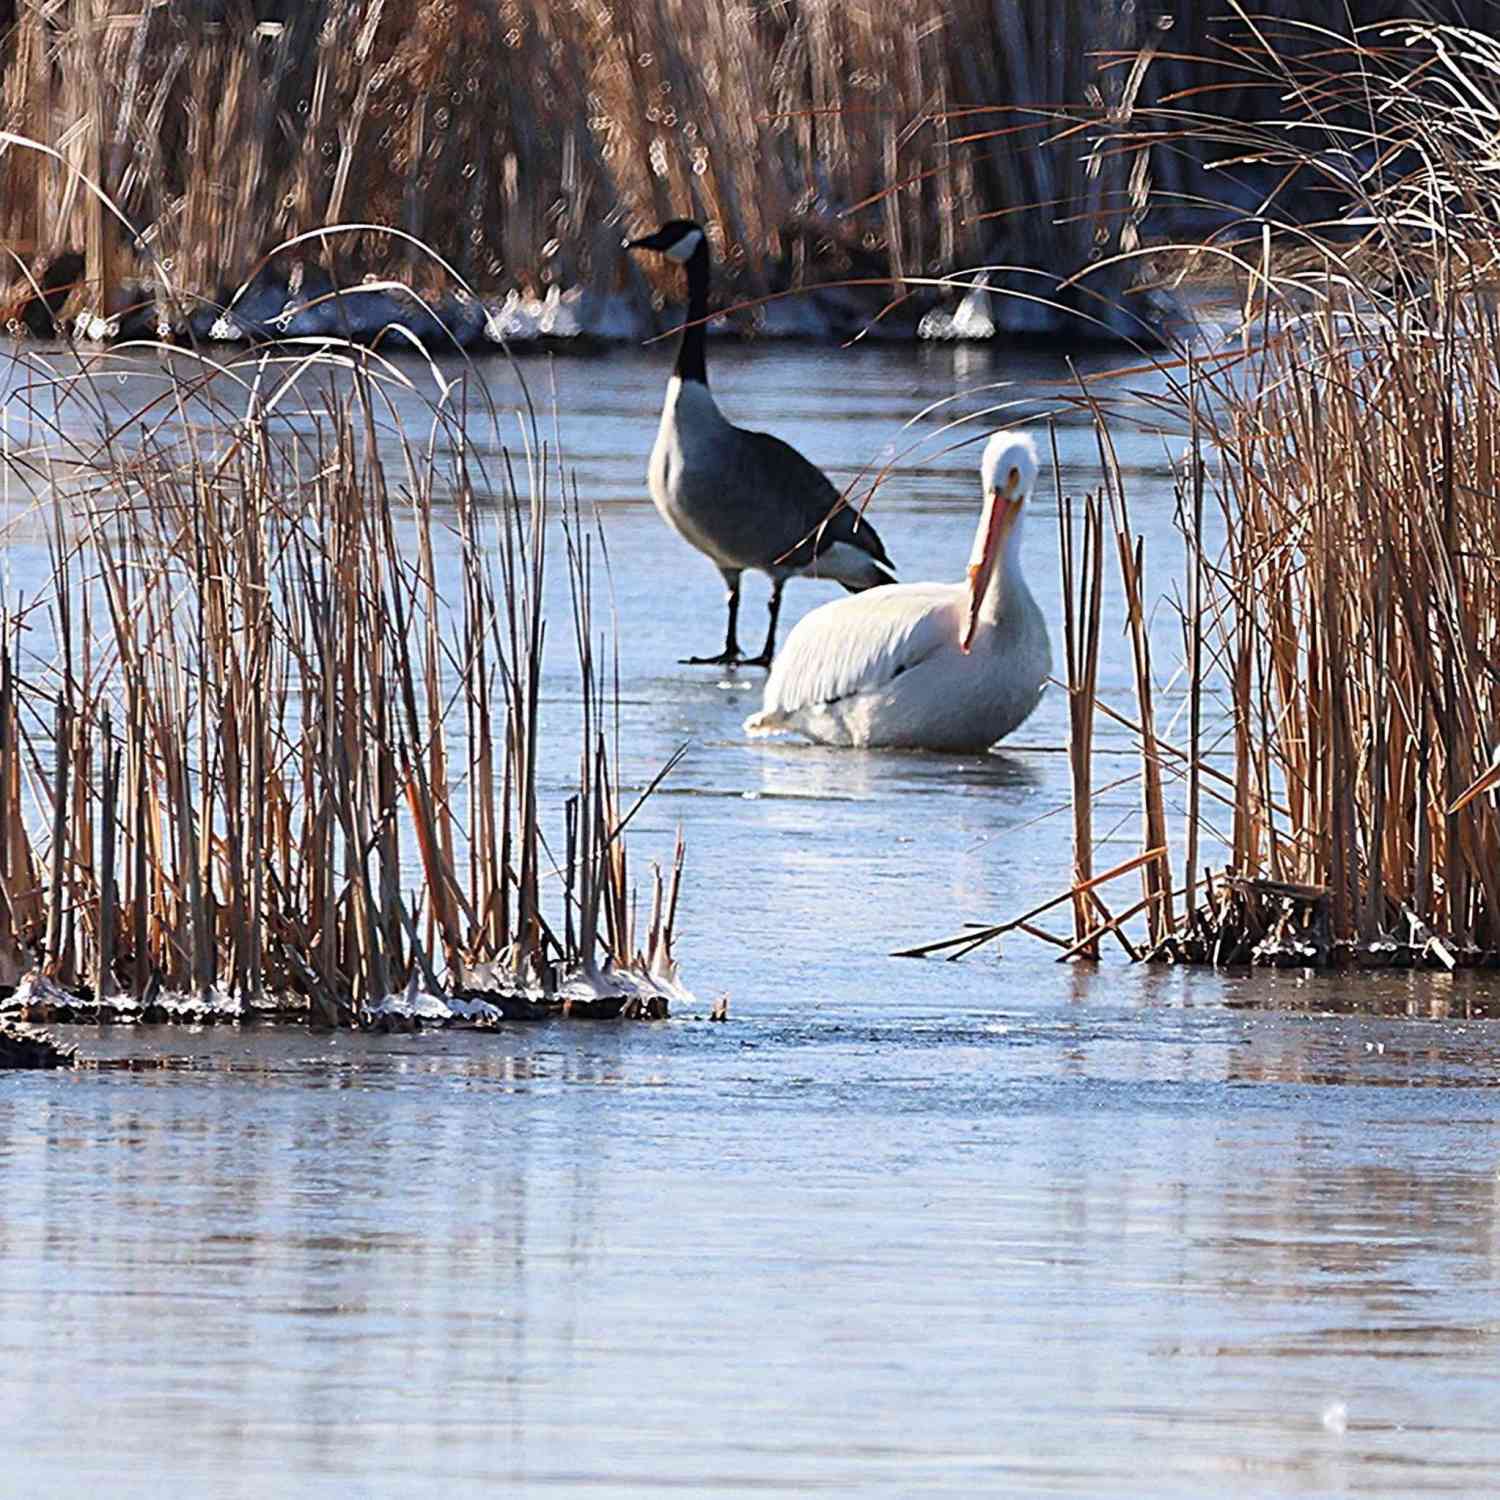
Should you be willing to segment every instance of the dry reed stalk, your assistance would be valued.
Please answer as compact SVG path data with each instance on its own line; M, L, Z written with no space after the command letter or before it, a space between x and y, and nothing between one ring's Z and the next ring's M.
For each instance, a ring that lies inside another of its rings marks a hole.
M1033 907L1019 917L1003 923L980 927L964 933L895 952L895 957L922 957L948 949L956 950L949 955L950 961L961 957L1011 931L1028 927L1035 918L1066 902L1073 902L1118 878L1137 871L1146 865L1166 861L1168 851L1164 846L1145 851L1081 883L1076 884Z
M1074 928L1084 957L1098 959L1097 941L1087 939L1095 923L1085 889L1093 874L1093 828L1092 751L1099 657L1102 595L1102 506L1099 496L1090 493L1084 500L1081 557L1075 539L1072 499L1062 496L1060 470L1053 431L1053 464L1062 524L1060 532L1066 666L1069 701L1069 752L1074 830Z
M1167 847L1167 827L1163 794L1161 756L1157 743L1148 620L1144 599L1144 540L1131 531L1127 498L1115 451L1099 407L1085 385L1081 392L1093 415L1108 504L1114 523L1116 547L1130 639L1138 713L1142 779L1142 840L1146 850ZM1173 925L1170 868L1155 859L1143 862L1141 872L1152 944L1161 942Z
M1189 920L1195 907L1198 882L1200 825L1202 814L1202 705L1204 681L1205 572L1206 568L1204 545L1205 473L1197 416L1197 388L1194 369L1189 369L1189 398L1191 414L1189 458L1191 506L1190 519L1184 527L1188 556L1187 638L1186 647L1189 677L1188 791L1185 838L1185 903Z

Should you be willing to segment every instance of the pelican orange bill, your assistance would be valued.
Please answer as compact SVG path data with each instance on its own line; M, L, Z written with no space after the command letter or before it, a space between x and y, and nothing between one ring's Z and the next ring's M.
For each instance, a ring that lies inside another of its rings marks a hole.
M1021 500L993 488L986 495L984 513L967 571L970 596L960 649L965 654L969 653L977 627L980 608L991 577L1002 553L1005 541L1021 509ZM1012 489L1019 476L1013 468L1007 484L1007 492Z

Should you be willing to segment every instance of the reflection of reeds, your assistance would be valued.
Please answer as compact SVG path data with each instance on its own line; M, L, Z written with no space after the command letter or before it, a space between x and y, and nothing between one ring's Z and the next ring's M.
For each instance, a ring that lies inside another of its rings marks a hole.
M681 847L667 891L658 873L649 951L636 953L610 722L612 694L593 659L589 546L574 508L567 551L580 658L584 768L561 879L548 856L538 782L549 469L541 454L530 456L520 491L506 476L492 549L461 424L440 412L435 445L424 454L397 431L405 472L393 483L379 448L380 382L358 369L344 394L321 393L321 413L289 427L281 411L293 393L251 398L244 418L212 428L194 419L184 442L148 433L129 445L117 438L55 511L54 572L46 594L0 624L0 962L11 985L27 970L70 991L137 1001L161 989L206 1005L291 1005L328 1021L354 1018L406 987L536 995L578 978L581 998L649 999L652 974L669 980ZM456 546L440 547L439 497L451 497ZM178 376L168 394L186 412L190 381ZM439 581L439 561L458 570L453 588ZM36 657L38 635L56 643L51 659Z

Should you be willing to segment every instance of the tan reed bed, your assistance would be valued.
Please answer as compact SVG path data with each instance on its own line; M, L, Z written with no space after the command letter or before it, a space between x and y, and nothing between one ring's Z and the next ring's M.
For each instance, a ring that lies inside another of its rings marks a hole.
M421 1016L491 1021L501 1016L663 1014L678 989L671 947L684 858L680 838L669 873L655 872L649 923L640 932L623 830L641 801L626 806L619 789L616 708L590 607L598 545L533 431L520 473L485 474L466 439L495 414L465 409L454 386L434 406L426 444L397 426L387 383L405 378L354 350L220 371L191 362L168 370L160 398L71 465L50 461L52 575L43 594L6 600L0 631L0 980L17 989L10 1006L36 1019L297 1016L328 1024ZM578 779L554 828L537 789L541 737L561 732L541 703L545 576L560 528L571 591L581 713ZM438 584L439 531L456 532L458 584ZM387 472L379 430L403 454L400 473ZM50 391L39 385L32 412L43 422ZM85 400L91 383L81 376L65 399Z
M0 43L6 128L55 150L53 158L0 141L0 239L33 269L65 249L86 257L76 307L112 316L127 278L174 324L206 298L222 304L273 247L337 222L369 226L333 245L312 241L299 252L351 286L366 274L408 281L425 293L452 289L411 240L428 245L479 291L551 286L649 290L618 250L621 228L688 212L712 222L724 277L746 297L833 280L889 282L852 299L860 318L913 281L992 263L996 282L1024 297L1054 298L1057 282L1133 242L1148 180L1185 202L1184 173L1209 143L1166 138L1141 158L1096 150L1101 105L1113 138L1132 111L1176 87L1186 58L1212 49L1211 80L1220 88L1246 81L1246 64L1215 10L1185 4L1127 9L1086 0L1030 5L992 0L921 0L885 7L844 0L734 7L715 0L634 0L634 4L482 4L475 0L322 0L285 9L285 20L257 20L251 8L65 0L49 7L22 6ZM1130 334L1139 330L1099 274L1064 299ZM1259 76L1224 100L1276 98L1272 82ZM1150 68L1107 66L1150 41ZM81 183L87 177L120 207L128 232ZM1277 9L1316 17L1316 0L1279 0Z
M1494 792L1500 732L1500 326L1493 279L1500 257L1500 202L1490 170L1500 139L1500 45L1479 34L1414 25L1279 50L1271 38L1259 64L1305 103L1302 133L1217 123L1223 139L1285 174L1320 174L1329 186L1327 222L1313 230L1277 221L1275 206L1210 252L1237 269L1246 300L1239 344L1169 366L1162 416L1188 441L1179 476L1184 654L1176 666L1177 730L1162 733L1143 616L1144 560L1106 440L1105 495L1086 502L1082 547L1066 506L1061 548L1068 613L1064 626L1074 775L1075 884L1022 918L911 950L957 954L1025 924L1080 957L1133 917L1131 954L1188 963L1453 967L1500 962L1500 829ZM1129 725L1140 750L1142 854L1101 876L1093 875L1090 726L1101 710ZM1112 529L1137 697L1127 711L1097 699L1099 566ZM1140 899L1117 920L1099 902L1099 887L1128 873L1143 880ZM1071 943L1035 926L1042 911L1072 902L1076 924ZM1205 510L1219 510L1227 539L1221 552L1205 550ZM1219 694L1231 710L1224 733L1205 724L1206 695ZM1352 138L1343 124L1365 101L1364 131ZM1222 868L1204 869L1204 849L1222 850Z

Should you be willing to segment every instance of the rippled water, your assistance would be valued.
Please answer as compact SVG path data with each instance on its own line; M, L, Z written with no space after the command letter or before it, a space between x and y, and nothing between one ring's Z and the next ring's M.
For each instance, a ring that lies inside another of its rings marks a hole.
M1493 984L1486 977L1329 979L1069 968L1026 939L956 964L891 960L890 948L1017 913L1065 885L1070 861L1063 705L1055 692L1003 752L982 757L839 753L745 739L759 675L680 667L675 658L719 643L723 610L716 573L661 527L642 481L668 356L659 350L525 367L543 395L555 380L562 441L584 497L604 508L621 630L626 759L640 780L685 740L689 756L632 830L638 857L665 853L679 821L689 840L680 958L700 997L730 992L731 1024L514 1027L494 1036L316 1037L290 1032L78 1032L89 1056L169 1053L162 1071L0 1076L0 1389L8 1435L0 1494L326 1494L585 1493L1169 1496L1490 1493L1500 1454L1500 1192ZM955 350L758 348L712 351L714 386L732 417L786 435L843 481L905 441L899 425L928 403L994 380L1037 412L1067 373L1061 360ZM952 452L930 423L872 512L905 578L960 576L977 510L976 446ZM1180 570L1163 441L1118 433L1156 595ZM1035 505L1024 548L1039 599L1057 624L1056 507L1048 492ZM1058 431L1068 490L1098 482L1093 434L1069 420ZM1121 859L1137 848L1133 783L1105 797ZM8 588L42 565L24 538L6 549ZM1111 641L1104 690L1128 704L1126 652ZM794 580L783 628L830 591ZM1158 609L1158 675L1169 675L1176 623ZM548 681L565 715L571 674L559 648ZM105 390L125 409L145 386L139 374ZM756 637L762 589L748 583L745 638ZM555 793L572 749L560 744L546 773Z

